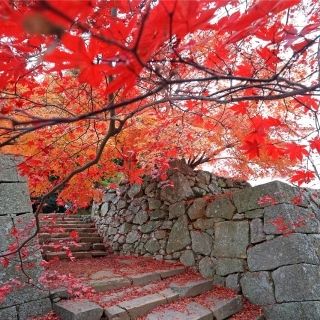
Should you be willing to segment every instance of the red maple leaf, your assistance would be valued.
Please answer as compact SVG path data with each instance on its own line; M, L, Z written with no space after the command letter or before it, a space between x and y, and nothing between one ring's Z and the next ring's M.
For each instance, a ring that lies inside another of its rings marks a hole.
M266 147L267 154L273 159L275 160L280 158L285 154L285 150L276 146L273 144L267 144Z
M240 102L237 104L233 105L230 109L236 113L234 114L246 114L247 112L248 102Z
M259 157L260 155L261 142L254 138L253 139L249 139L245 140L243 145L240 147L248 157L250 159L252 159L256 157Z
M75 241L77 241L79 239L79 235L77 231L75 230L71 231L69 234L70 238L71 238Z
M313 149L317 150L318 153L320 153L320 137L318 137L314 138L312 141L311 139L310 145L311 149L312 149L315 150Z
M308 155L308 151L306 150L304 145L299 145L295 143L286 143L285 148L290 160L294 161L298 160L302 161L304 155L306 156Z
M297 170L293 176L291 177L290 181L293 183L297 183L299 186L304 183L308 183L312 181L315 177L315 175L313 171L307 170Z

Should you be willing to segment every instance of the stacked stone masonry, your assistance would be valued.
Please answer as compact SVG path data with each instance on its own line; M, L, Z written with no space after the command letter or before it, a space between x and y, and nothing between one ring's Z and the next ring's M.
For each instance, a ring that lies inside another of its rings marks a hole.
M103 202L93 206L92 213L101 234L114 252L147 256L152 256L157 259L178 260L184 265L198 269L204 277L213 279L215 284L226 286L240 292L253 303L264 306L265 315L267 320L296 319L313 320L320 319L320 193L315 190L298 189L278 181L251 188L247 183L214 176L207 171L194 171L181 162L176 162L168 172L174 188L145 176L143 185L121 185L118 191L110 190L106 191Z
M14 226L18 231L23 229L23 236L19 237L19 241L23 241L27 237L34 232L34 221L28 189L25 179L18 174L16 166L20 160L11 156L0 155L0 255L8 250L8 246L16 241L11 231ZM48 292L37 288L37 283L28 284L28 278L19 269L19 258L10 256L10 264L5 268L0 262L0 286L5 285L9 285L12 289L5 300L0 301L0 320L25 320L31 317L43 314L51 310L51 304ZM28 266L25 271L31 279L38 279L42 271L39 263L42 259L35 240L29 243L28 247L30 254L24 261L24 265Z

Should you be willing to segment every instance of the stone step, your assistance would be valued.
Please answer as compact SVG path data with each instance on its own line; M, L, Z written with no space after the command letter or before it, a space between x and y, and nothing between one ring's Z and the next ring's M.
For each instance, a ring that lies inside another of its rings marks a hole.
M125 319L125 318L134 320L147 314L155 308L161 305L168 303L166 296L160 293L154 293L156 294L151 294L140 297L123 302L122 302L115 306L110 307L105 309L104 312L108 320L109 319Z
M53 304L53 309L58 316L63 320L83 320L87 319L94 320L100 320L103 314L103 308L96 304L90 301L86 300L80 300L76 301L68 300L64 300Z
M177 267L172 269L162 270L156 272L140 274L138 278L137 275L123 277L122 276L97 280L89 280L88 282L84 283L99 292L106 292L112 290L124 289L129 287L138 283L144 283L145 286L152 285L152 282L156 281L166 279L173 276L181 274L185 272L185 267ZM68 296L66 288L60 288L50 291L51 298L65 298ZM165 296L169 299L173 292L170 288L169 290L162 293L167 295ZM99 272L101 277L103 270ZM179 296L176 292L173 296ZM137 281L140 277L141 281ZM114 293L110 293L109 296L110 296ZM150 281L146 281L147 278ZM145 287L141 287L142 290Z
M92 249L95 250L102 250L102 251L106 250L105 244L101 243L95 243L93 244L92 245Z
M243 307L242 297L240 295L233 297L229 298L217 297L211 297L206 300L206 306L211 310L215 320L222 320L226 319L235 314L239 312Z
M97 250L105 250L103 243L101 247L94 247L94 244L90 243L77 243L77 245L71 244L65 246L68 246L72 252L82 251ZM56 252L57 250L54 244L50 245L51 244L45 244L47 245L43 245L42 248L44 251L45 252ZM61 244L61 246L64 246L66 244ZM60 250L62 249L61 247ZM100 243L99 245L101 245Z
M127 287L131 285L137 286L141 286L149 284L156 281L160 281L169 277L181 274L185 272L185 267L178 267L171 269L165 270L161 270L154 272L145 273L123 277L109 278L111 279L93 280L89 281L87 284L91 286L98 292L104 292L110 290L118 289Z
M212 290L213 286L213 281L211 280L204 280L206 279L202 280L190 281L183 284L177 284L173 283L169 286L173 291L178 293L181 297L194 297L201 294L209 291Z
M71 215L57 214L40 214L39 217L40 220L59 220L78 220L82 221L83 217L75 215Z
M41 218L38 220L42 223L91 223L91 221L85 221L79 218L70 218L64 217L66 218Z
M61 233L63 232L58 232L60 233L39 233L39 238L42 239L48 239L61 238L65 238L69 237L69 233L67 232ZM94 231L96 232L80 232L78 233L79 237L85 237L89 235L93 237L99 237L98 231L97 233L95 229Z
M73 231L77 231L79 234L82 233L93 233L97 232L96 228L92 227L91 228L79 227L81 226L74 228L76 227L70 227L62 226L58 227L54 226L49 226L51 227L45 227L41 230L40 235L49 233L52 234L49 232L54 231L52 232L58 231L58 233L64 233Z
M100 257L108 255L108 253L104 251L80 251L78 252L74 252L72 253L75 258L87 258ZM58 251L60 252L46 252L44 255L44 256L46 260L50 260L55 258L57 257L60 259L68 259L66 252L62 251Z
M102 243L103 241L103 239L99 236L83 236L78 238L78 242L81 243ZM64 243L71 242L75 241L69 237L63 238L54 238L50 237L52 238L39 238L39 242L42 244L45 243L47 244L51 242L59 242Z
M67 223L47 223L41 222L40 225L42 227L48 227L65 228L95 228L95 224L93 223L80 222L74 223L73 222Z
M195 302L191 302L184 307L186 308L179 308L179 310L175 310L170 308L163 310L149 313L146 318L146 320L163 320L167 319L182 320L214 320L212 312L207 308Z
M100 306L87 300L79 300L75 301L69 300L60 301L53 304L54 311L59 315L62 320L77 319L81 319L100 320L104 313L104 319L113 320L134 320L146 316L146 320L224 320L237 313L242 307L242 300L241 296L226 298L215 298L210 301L206 300L205 303L191 302L179 305L176 311L170 304L167 308L166 305L177 300L179 297L172 289L166 289L153 294L149 294L122 302L116 304L103 310ZM160 310L153 309L163 306Z
M200 303L196 302L188 303L184 305L178 307L176 311L174 307L172 307L152 312L147 315L146 320L161 320L165 319L186 320L222 320L227 319L239 312L242 308L242 297L238 296L227 298L207 296L209 297L207 299L204 295L204 301L206 302Z

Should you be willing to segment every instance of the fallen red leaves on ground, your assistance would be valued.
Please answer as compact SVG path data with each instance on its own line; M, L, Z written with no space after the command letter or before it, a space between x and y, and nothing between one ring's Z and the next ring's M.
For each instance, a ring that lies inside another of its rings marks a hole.
M55 316L54 312L51 312L47 314L42 316L37 317L33 317L32 320L60 320L60 319L56 314Z
M102 270L109 270L116 276L123 276L142 273L152 272L156 270L167 269L182 265L179 263L170 263L163 261L159 261L152 258L146 257L123 256L111 255L106 257L91 259L79 259L72 262L68 260L62 260L56 261L48 266L47 270L56 271L62 274L70 274L75 277L84 278L88 278L95 273Z
M261 307L256 305L253 305L247 301L245 301L243 310L241 311L237 314L231 317L230 320L256 320L259 316L263 314L263 311Z

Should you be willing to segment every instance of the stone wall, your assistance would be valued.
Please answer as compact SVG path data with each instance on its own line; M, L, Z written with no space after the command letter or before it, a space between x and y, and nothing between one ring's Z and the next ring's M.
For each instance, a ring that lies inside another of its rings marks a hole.
M175 188L170 187L146 177L142 185L122 185L117 192L110 190L106 192L102 203L93 205L92 213L100 232L113 251L123 254L131 254L153 256L158 259L179 260L185 265L196 268L206 277L212 278L216 284L224 285L240 292L252 302L264 306L267 319L320 319L320 269L319 265L320 249L320 201L319 192L298 189L277 181L252 188L245 183L217 177L205 171L193 171L185 165L177 164L175 169L170 169L169 174Z
M0 262L0 287L6 285L11 286L12 290L5 300L0 300L0 319L7 320L25 320L30 317L48 312L51 308L51 304L48 296L48 292L38 288L37 280L43 270L38 265L42 258L35 239L26 247L29 253L27 258L23 258L24 264L24 270L21 270L18 256L9 256L9 265L5 268ZM31 204L26 181L17 172L16 165L19 160L15 158L3 155L0 155L0 254L6 252L9 245L20 243L30 234L34 231L34 217L32 211ZM12 233L12 227L15 227L18 233L18 237L16 239L16 233ZM32 284L28 284L28 276L34 280Z

